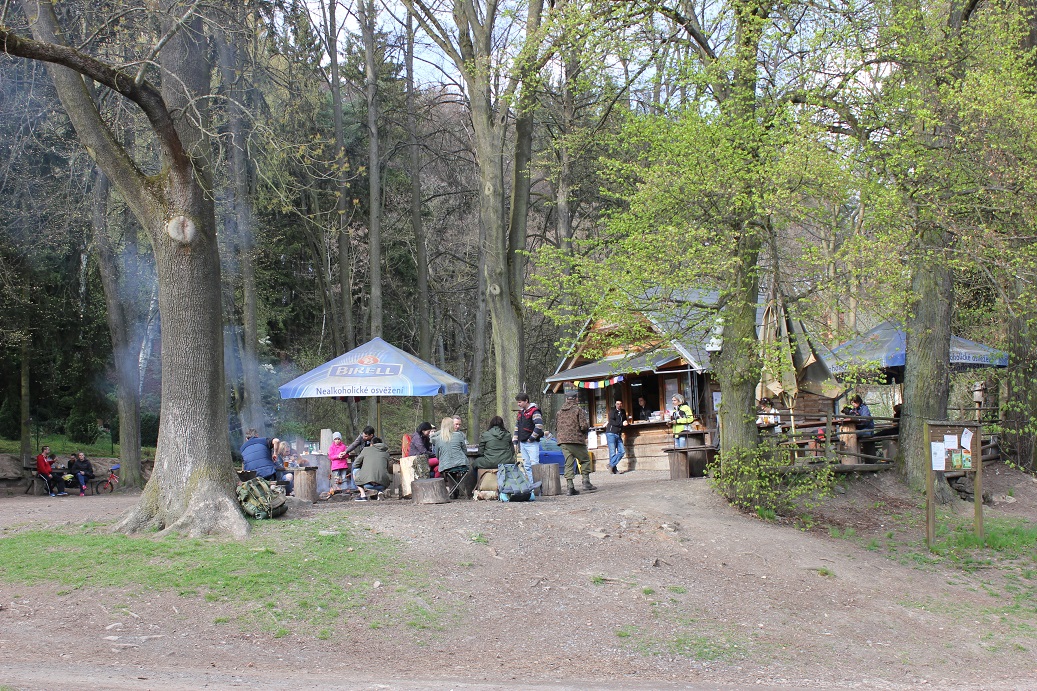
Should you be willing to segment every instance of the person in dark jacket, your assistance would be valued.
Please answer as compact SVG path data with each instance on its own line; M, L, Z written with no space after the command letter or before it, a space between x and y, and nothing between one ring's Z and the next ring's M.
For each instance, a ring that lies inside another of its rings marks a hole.
M94 478L94 471L91 462L86 458L85 453L80 451L77 455L76 459L69 467L68 472L74 476L80 487L80 496L85 496L87 484L89 480Z
M425 455L429 457L435 456L434 447L431 437L431 435L435 428L430 422L425 421L418 426L415 433L412 437L409 451L409 455Z
M435 450L431 435L435 428L430 422L424 421L417 428L414 435L412 435L409 451L409 455L415 458L412 465L415 479L424 479L435 476L435 470L438 465L438 460L435 456Z
M375 437L370 445L364 448L353 464L353 475L359 494L354 501L367 501L367 494L373 494L375 498L392 483L392 474L389 469L390 459L388 448L384 442Z
M516 428L512 438L513 444L519 446L525 471L529 480L533 482L531 466L539 463L540 441L544 434L544 423L541 411L538 406L530 401L528 394L523 392L516 395L515 399L519 408L516 420Z
M266 437L259 437L256 429L250 428L246 433L246 440L240 450L243 460L243 471L255 471L256 476L269 480L276 478L276 468L272 458L272 450L270 442Z
M624 427L628 422L623 406L622 400L616 399L614 408L609 413L605 430L609 455L609 469L612 474L618 474L618 464L625 454L625 448L622 437Z
M488 428L480 437L479 450L480 455L474 460L474 468L495 469L501 464L515 464L515 456L511 433L505 428L503 417L495 416L490 421Z
M590 476L594 465L587 448L587 434L590 428L589 417L586 411L579 406L577 389L566 391L564 405L556 415L556 435L565 457L565 477L567 485L567 491L570 496L580 494L573 486L577 464L583 479L582 489L591 493L598 488L591 483Z

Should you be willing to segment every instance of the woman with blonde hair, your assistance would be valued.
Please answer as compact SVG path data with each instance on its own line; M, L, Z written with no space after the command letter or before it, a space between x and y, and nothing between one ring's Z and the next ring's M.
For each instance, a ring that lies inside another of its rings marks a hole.
M467 441L463 432L459 430L455 431L452 417L445 417L441 422L441 426L434 438L434 444L439 463L438 469L440 474L450 470L465 467L468 463L466 451L467 447Z

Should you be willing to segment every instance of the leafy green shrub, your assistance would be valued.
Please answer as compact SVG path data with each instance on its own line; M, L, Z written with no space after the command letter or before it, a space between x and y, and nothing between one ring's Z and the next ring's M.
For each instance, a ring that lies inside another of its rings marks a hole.
M142 446L157 446L160 420L158 415L150 412L142 412L140 416L140 433Z
M17 399L5 398L2 404L0 404L0 437L12 440L20 439L21 434L20 425L20 403Z
M812 466L804 472L790 472L786 470L790 465L788 451L765 444L754 447L732 449L717 457L711 472L713 483L727 498L734 505L767 518L773 513L787 515L802 506L809 506L830 495L834 477L831 468L824 464Z
M80 408L71 410L65 424L65 433L71 441L80 444L93 444L100 434L101 430L97 423L96 414Z

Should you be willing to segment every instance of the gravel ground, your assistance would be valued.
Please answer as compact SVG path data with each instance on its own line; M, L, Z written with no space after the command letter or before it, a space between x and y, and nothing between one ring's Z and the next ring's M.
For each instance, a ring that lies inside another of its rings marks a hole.
M113 590L46 596L52 589L0 583L0 684L24 689L231 688L376 688L537 689L876 688L1037 689L1037 616L1032 599L1004 612L1011 589L998 569L968 575L940 563L922 566L867 544L891 532L924 535L924 525L911 523L919 501L888 475L844 482L846 490L817 513L819 524L855 527L853 539L831 537L827 528L804 530L739 514L717 496L706 479L668 481L666 473L639 471L615 476L594 474L601 491L576 497L547 497L532 503L468 502L419 506L407 501L325 502L291 511L292 518L348 519L401 543L404 557L420 564L436 583L431 606L448 612L441 627L415 632L400 626L373 630L362 622L344 622L329 641L295 634L279 639L213 624L230 605L158 592L135 598L130 609L114 607L133 595ZM65 525L115 518L135 503L134 494L52 498L15 496L0 498L0 526ZM999 466L985 482L1003 501L986 513L1036 520L1037 482ZM356 649L368 650L360 665Z

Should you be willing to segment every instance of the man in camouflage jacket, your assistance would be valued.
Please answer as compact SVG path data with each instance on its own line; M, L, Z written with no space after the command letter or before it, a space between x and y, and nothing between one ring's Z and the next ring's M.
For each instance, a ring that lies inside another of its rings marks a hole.
M578 462L582 478L583 491L592 492L598 488L590 483L590 474L594 467L587 448L587 434L590 428L589 415L578 404L578 391L571 390L566 393L565 403L556 415L556 437L565 457L565 475L568 495L572 496L580 493L574 488L575 468Z

